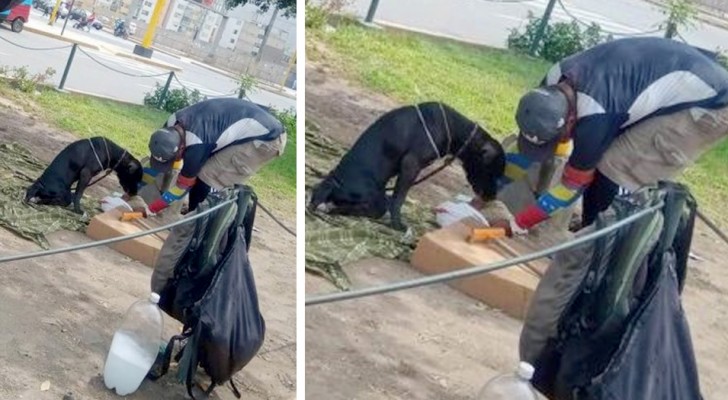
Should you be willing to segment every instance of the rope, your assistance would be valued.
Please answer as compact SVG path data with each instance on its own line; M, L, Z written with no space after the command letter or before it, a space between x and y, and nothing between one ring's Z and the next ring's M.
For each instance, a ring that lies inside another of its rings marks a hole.
M2 40L10 44L27 50L38 51L60 50L72 47L72 45L61 46L57 47L40 48L36 48L24 46L11 41L7 39L2 36L0 36L0 40Z
M78 50L87 56L92 60L98 64L108 69L121 74L132 77L141 78L151 78L155 77L166 76L169 74L168 72L156 74L143 75L137 74L133 74L122 71L109 66L103 63L95 58L81 47L79 45Z
M386 284L353 291L320 295L305 299L305 305L309 306L367 297L373 295L384 294L424 286L442 283L481 274L488 273L528 262L570 249L603 236L650 214L660 209L665 204L661 202L660 204L644 209L605 228L585 235L571 241L525 255L481 266L477 266L415 279Z
M658 28L650 31L637 32L633 33L619 32L605 30L600 27L601 31L607 34L615 36L644 36L656 33L661 31L662 29ZM564 13L578 23L589 28L593 24L583 21L572 14L565 6L561 0L557 0Z
M438 159L443 158L434 140L422 113L418 104L417 104L414 106L417 112L420 121L428 138L430 143L433 148Z
M0 257L0 263L15 261L58 254L102 246L133 239L140 237L149 235L179 226L195 220L213 212L229 204L237 201L237 197L219 204L209 209L194 215L194 216L177 221L164 226L137 233L119 237L111 238L93 242L61 248L47 250L29 253Z
M697 216L723 240L727 245L728 243L728 235L722 231L719 227L706 216L698 210L697 211Z
M264 212L268 215L282 228L290 234L295 237L296 237L296 233L287 227L273 215L273 213L267 209L259 202L258 205Z

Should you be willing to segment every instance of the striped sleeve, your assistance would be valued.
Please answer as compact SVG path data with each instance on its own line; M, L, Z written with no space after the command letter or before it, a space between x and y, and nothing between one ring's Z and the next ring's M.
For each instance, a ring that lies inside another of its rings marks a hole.
M594 170L579 170L567 165L562 176L561 183L557 185L541 196L537 201L537 203L528 207L517 215L515 220L519 227L524 229L528 229L547 219L557 211L569 206L580 197L583 192L593 180L594 176Z
M149 205L149 210L154 213L158 213L167 207L172 203L181 199L185 196L196 182L196 177L186 177L180 174L174 185L167 191L162 194L161 198Z

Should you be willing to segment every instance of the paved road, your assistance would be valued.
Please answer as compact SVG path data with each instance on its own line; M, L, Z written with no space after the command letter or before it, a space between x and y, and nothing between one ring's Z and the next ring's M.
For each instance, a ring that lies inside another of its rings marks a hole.
M122 100L142 104L145 93L154 89L156 82L163 86L167 78L166 70L130 59L120 57L101 51L83 49L88 55L79 51L76 55L66 83L66 88L97 94ZM59 84L71 48L38 51L20 48L7 41L30 48L43 48L66 47L69 43L26 31L16 35L3 25L0 29L0 65L11 66L28 66L31 71L39 72L51 67L58 71L53 79L54 84ZM176 73L182 85L190 89L199 89L204 95L213 96L232 95L236 88L235 82L229 77L193 64L187 60L160 54L154 57L184 69L181 73ZM255 93L250 94L251 100L264 105L271 105L280 109L295 108L295 100L278 94L258 89ZM133 50L134 43L116 38L104 32L92 32L87 35ZM124 73L137 76L130 76L107 69L99 62ZM181 88L180 82L173 81L172 87ZM155 75L164 74L156 77L136 77L139 75Z
M524 25L529 11L541 16L549 0L522 1L518 0L381 0L374 20L432 32L491 46L504 47L510 29ZM656 6L641 0L563 0L566 9L577 18L587 23L598 22L605 30L627 34L654 30L665 17ZM706 24L700 24L695 29L683 34L686 40L691 44L713 50L719 47L728 49L728 31ZM351 10L360 16L365 15L371 0L354 0ZM570 21L571 17L557 4L554 10L553 18L560 21Z

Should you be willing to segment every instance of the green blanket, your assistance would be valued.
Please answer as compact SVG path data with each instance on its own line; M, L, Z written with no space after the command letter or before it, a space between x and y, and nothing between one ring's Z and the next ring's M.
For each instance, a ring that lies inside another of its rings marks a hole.
M361 218L334 216L306 211L306 267L307 271L324 276L342 290L350 289L350 281L341 267L361 259L376 257L391 259L408 260L420 236L434 228L434 217L428 208L408 199L403 209L403 220L411 230L407 232L399 232L388 227L389 215L378 221ZM335 166L346 151L344 147L319 134L319 129L307 121L306 134L306 192L309 199L311 189Z
M32 205L24 203L25 192L35 179L41 175L45 168L45 164L33 156L29 150L17 144L0 144L0 225L21 237L33 241L46 250L50 247L45 235L60 230L84 231L89 221L89 216L84 217L75 213L69 209L60 207ZM99 211L91 200L84 199L82 208L90 214L95 214Z

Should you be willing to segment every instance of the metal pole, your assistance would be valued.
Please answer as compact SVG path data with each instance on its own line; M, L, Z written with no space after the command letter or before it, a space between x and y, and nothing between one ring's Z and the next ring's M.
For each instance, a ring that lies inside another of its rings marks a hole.
M61 81L59 85L59 90L63 90L68 75L73 61L78 44L74 43L71 50Z
M56 2L50 17L49 20L48 25L54 25L55 21L56 21L58 12L61 2L61 0L56 0Z
M69 6L68 14L67 14L65 19L64 22L61 33L60 34L62 37L64 32L69 19L70 19L72 10L73 10L73 6L75 2L75 0L72 0Z
M171 71L161 94L158 106L162 110L172 81L172 80L174 76L174 71Z
M557 0L550 0L548 5L541 20L534 40L531 45L530 52L531 56L535 56L538 46L543 38L544 33L554 7Z
M379 3L379 0L372 0L365 19L365 22L370 23L372 23L375 14Z

